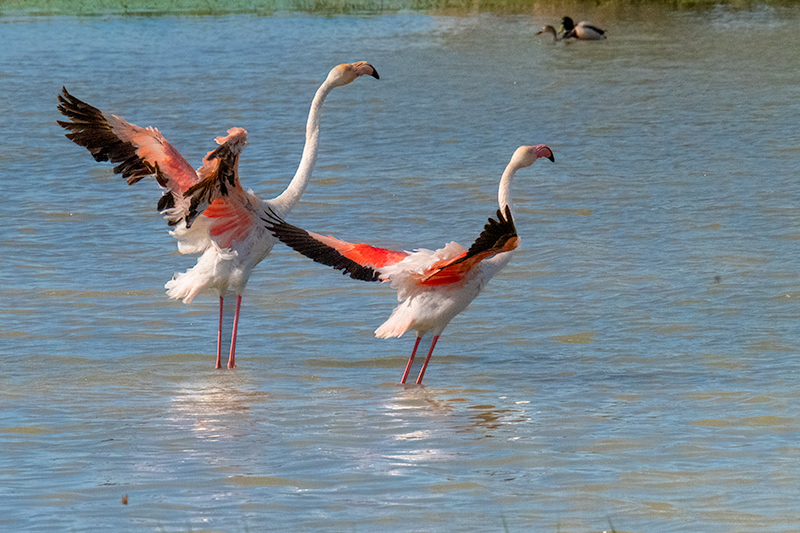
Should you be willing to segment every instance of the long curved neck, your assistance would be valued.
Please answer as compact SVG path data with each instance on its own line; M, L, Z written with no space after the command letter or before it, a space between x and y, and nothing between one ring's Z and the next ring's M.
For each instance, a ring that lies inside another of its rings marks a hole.
M282 216L287 215L299 201L309 182L316 163L318 152L320 110L325 99L334 87L327 79L318 89L312 102L307 120L305 142L301 160L296 172L285 191L272 200L272 204L280 210Z
M507 166L501 177L498 192L498 201L500 210L505 212L505 207L508 206L512 212L514 211L513 204L511 197L511 187L515 173L520 167L513 159Z

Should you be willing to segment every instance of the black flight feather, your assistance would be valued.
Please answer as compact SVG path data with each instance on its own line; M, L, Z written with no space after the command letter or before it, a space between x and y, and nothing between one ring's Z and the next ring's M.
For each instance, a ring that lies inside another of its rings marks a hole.
M70 118L72 122L64 121L57 121L59 125L71 132L66 134L67 138L79 145L87 148L96 161L109 161L113 163L119 163L113 170L127 180L129 186L145 177L155 173L155 168L137 155L135 146L129 142L123 141L116 136L100 110L71 95L63 86L62 93L58 97L59 102L58 109L64 115Z
M69 131L65 136L77 144L88 149L95 160L100 162L107 161L119 164L112 170L126 179L128 184L131 185L150 175L154 175L160 186L167 187L168 179L159 168L157 164L152 165L137 155L135 144L122 140L114 134L102 111L75 97L62 86L62 93L58 97L59 104L57 108L64 115L70 118L72 122L64 121L56 121L59 125ZM158 211L174 208L176 204L176 192L164 192L157 205ZM181 221L182 215L168 217L168 224L173 227Z
M261 218L265 223L265 227L277 238L286 245L303 255L317 262L343 271L344 276L349 274L351 278L364 281L380 281L380 274L375 269L360 264L344 256L333 248L315 239L306 231L284 221L270 210L267 218Z
M482 232L476 240L471 246L464 257L453 263L454 265L486 251L502 249L511 238L518 237L509 206L505 207L505 216L499 208L497 212L498 221L490 217Z

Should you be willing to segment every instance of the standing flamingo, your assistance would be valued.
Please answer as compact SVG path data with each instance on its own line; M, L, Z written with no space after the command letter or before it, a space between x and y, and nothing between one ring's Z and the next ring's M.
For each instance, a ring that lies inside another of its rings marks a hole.
M418 249L412 252L390 250L363 244L352 244L332 237L310 232L286 223L278 213L272 211L264 219L267 228L284 243L300 253L318 262L341 270L352 278L367 281L389 281L397 291L399 304L386 322L374 332L378 338L400 337L408 330L416 330L416 341L400 382L405 383L422 337L429 332L434 336L416 382L421 383L438 338L451 320L468 306L495 273L506 265L520 242L513 220L510 192L512 181L518 169L530 166L541 156L556 161L551 149L544 145L518 147L503 173L499 184L497 220L490 218L483 231L468 250L453 241L437 250Z
M339 65L332 69L314 96L306 125L305 143L298 169L284 192L269 201L262 201L242 188L238 175L238 158L247 141L247 132L241 128L228 129L228 136L215 138L220 146L203 157L203 165L195 171L155 127L142 128L111 114L103 112L69 94L65 87L59 98L58 110L72 121L57 121L70 132L65 135L76 144L86 147L97 161L119 163L113 170L132 184L152 174L165 190L157 206L173 229L170 234L178 240L178 250L184 254L200 254L196 265L184 273L177 273L165 286L169 297L188 303L203 289L212 289L219 297L219 326L217 338L216 368L221 368L222 323L224 297L230 290L237 296L227 368L235 367L235 352L242 294L253 268L268 255L276 240L263 226L261 219L267 211L286 216L297 203L308 185L318 155L319 117L322 104L333 88L343 86L364 75L380 79L377 71L366 62Z

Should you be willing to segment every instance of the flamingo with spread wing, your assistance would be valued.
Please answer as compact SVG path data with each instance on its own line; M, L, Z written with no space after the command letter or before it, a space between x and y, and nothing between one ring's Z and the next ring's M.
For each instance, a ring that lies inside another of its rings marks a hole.
M237 297L227 368L235 367L235 353L242 294L253 269L269 254L276 240L260 221L267 212L285 217L297 203L307 186L317 159L321 106L332 89L346 85L364 74L379 78L377 71L366 61L335 66L314 95L307 121L305 143L300 164L286 190L271 200L263 201L243 189L238 176L239 155L247 142L247 132L241 128L228 129L227 136L215 138L219 147L205 155L201 168L195 170L155 128L136 126L115 115L104 112L74 97L63 88L57 109L71 120L57 122L69 132L65 135L75 143L88 149L96 160L117 163L114 172L122 175L130 186L151 174L165 190L157 206L173 229L169 233L177 239L179 252L186 254L201 254L196 265L186 272L176 274L165 286L169 297L188 303L202 290L209 289L219 295L219 326L217 338L216 368L221 368L222 323L224 297L232 291Z
M298 252L320 263L339 269L354 279L389 282L398 293L399 304L388 320L374 332L378 338L399 337L409 330L416 331L416 340L400 382L405 384L421 340L426 333L433 333L432 341L416 382L421 383L436 343L449 322L469 305L496 272L505 266L511 258L511 252L519 246L520 241L514 224L510 193L511 184L517 170L531 165L539 158L555 159L551 149L545 145L521 146L516 150L501 178L499 186L497 220L490 218L483 231L468 250L453 241L437 250L418 249L412 252L391 250L363 244L353 244L331 237L307 231L287 223L279 213L271 212L263 219L267 228L280 240Z

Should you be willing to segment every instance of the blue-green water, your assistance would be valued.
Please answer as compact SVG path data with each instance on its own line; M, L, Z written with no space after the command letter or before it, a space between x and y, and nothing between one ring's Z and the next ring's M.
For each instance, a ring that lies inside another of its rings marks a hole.
M0 529L42 531L599 531L671 532L794 531L800 527L800 360L800 182L800 10L760 8L749 11L612 15L599 11L591 18L610 32L604 43L550 43L533 33L557 16L300 16L0 18L0 107L2 111L0 245ZM547 143L558 159L520 171L514 186L518 228L524 245L469 309L453 321L439 342L423 387L396 385L414 339L378 340L371 333L395 307L395 293L385 286L355 282L279 247L256 269L245 295L235 371L213 371L217 301L208 295L187 306L166 299L162 284L194 262L178 253L154 207L161 193L152 182L131 187L62 136L55 104L60 88L141 125L155 125L194 165L232 125L247 128L250 142L240 164L243 183L265 199L282 191L299 161L305 117L314 91L333 64L368 59L382 80L362 79L331 94L323 113L319 166L291 222L318 231L397 249L471 243L495 208L499 175L517 145Z

